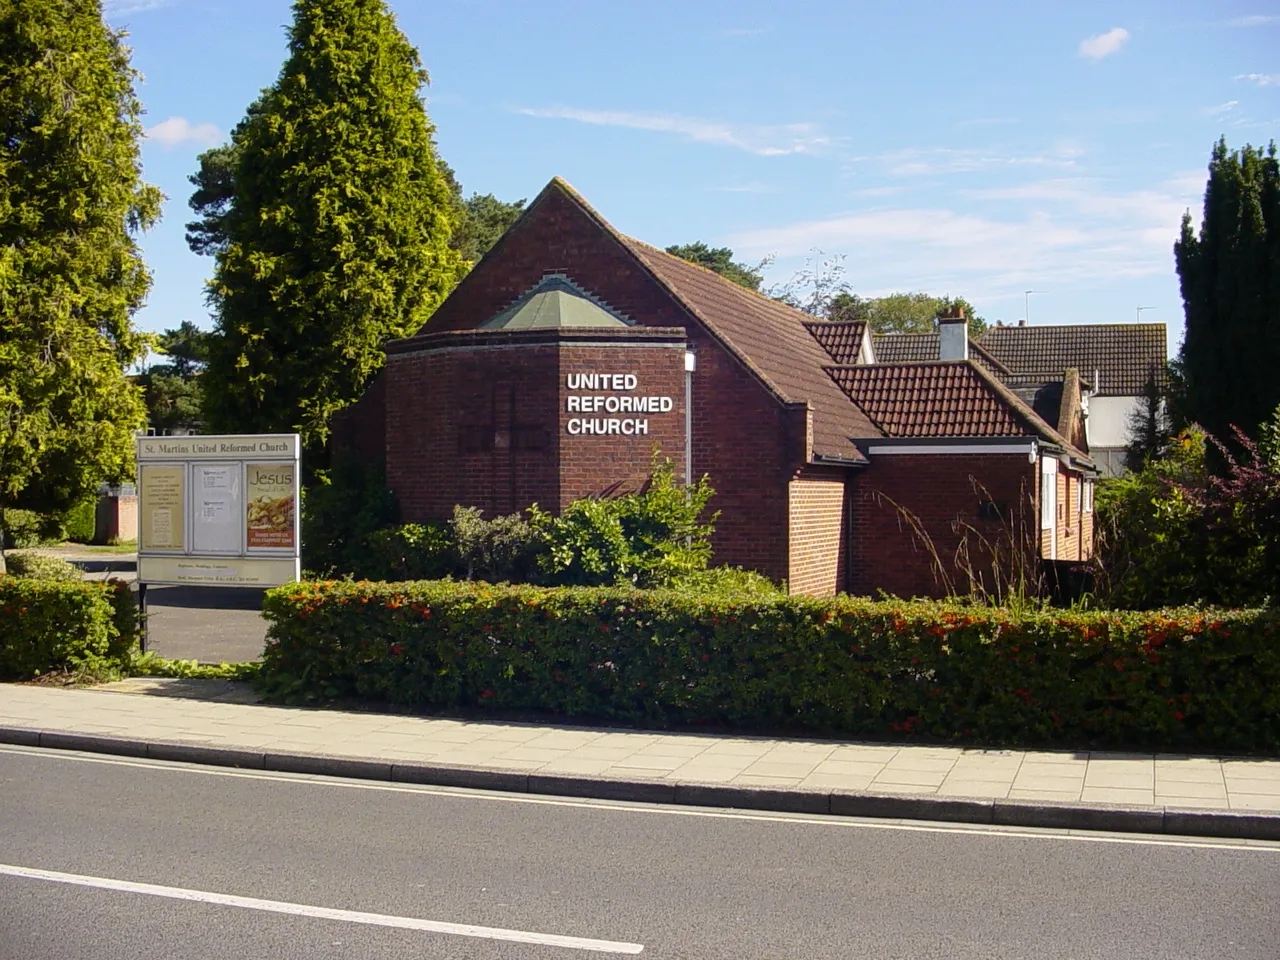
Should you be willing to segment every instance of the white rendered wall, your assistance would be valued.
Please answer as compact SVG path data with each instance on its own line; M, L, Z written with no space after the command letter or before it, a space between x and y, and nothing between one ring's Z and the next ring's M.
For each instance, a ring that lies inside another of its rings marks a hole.
M1142 409L1142 397L1118 396L1091 396L1088 401L1088 416L1086 420L1086 435L1090 448L1117 448L1126 446L1129 441L1129 421L1132 414Z

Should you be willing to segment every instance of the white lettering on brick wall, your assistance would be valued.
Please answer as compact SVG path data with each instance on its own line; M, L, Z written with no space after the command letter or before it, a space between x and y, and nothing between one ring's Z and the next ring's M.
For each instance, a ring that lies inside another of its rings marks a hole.
M566 412L581 414L660 414L673 412L674 402L670 396L644 395L638 393L639 379L635 373L575 373L566 375L566 387L571 391L594 391L566 395ZM594 417L570 418L566 425L567 432L574 436L605 436L609 435L644 436L649 434L649 419L634 417Z

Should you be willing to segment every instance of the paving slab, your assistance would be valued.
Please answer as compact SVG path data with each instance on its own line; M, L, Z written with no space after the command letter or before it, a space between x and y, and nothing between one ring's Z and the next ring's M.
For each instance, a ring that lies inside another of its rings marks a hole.
M291 708L255 703L247 686L218 681L141 678L87 690L0 684L0 742L182 761L433 784L668 803L715 803L763 809L1052 827L1167 832L1280 840L1280 760L1076 751L1020 751L730 735L689 734Z

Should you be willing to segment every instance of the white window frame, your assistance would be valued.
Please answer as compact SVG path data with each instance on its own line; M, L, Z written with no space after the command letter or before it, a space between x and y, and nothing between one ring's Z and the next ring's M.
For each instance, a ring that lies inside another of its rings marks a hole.
M1041 502L1041 530L1050 530L1049 541L1049 560L1056 560L1057 534L1057 481L1059 470L1058 460L1051 456L1043 456L1040 470L1041 478L1040 490Z

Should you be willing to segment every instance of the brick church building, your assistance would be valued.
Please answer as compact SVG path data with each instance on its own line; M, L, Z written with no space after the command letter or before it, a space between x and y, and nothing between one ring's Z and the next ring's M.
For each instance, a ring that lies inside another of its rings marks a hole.
M993 563L990 547L1016 527L1038 562L1075 562L1091 555L1093 465L1086 448L1081 379L1075 370L1058 371L1051 390L1032 391L970 342L964 317L940 318L936 357L889 363L877 357L878 343L860 323L823 322L618 232L562 180L554 179L413 337L389 343L384 373L335 431L336 445L383 463L406 522L448 518L455 504L475 505L490 515L512 513L536 503L555 512L577 499L644 482L655 447L688 477L709 476L718 516L714 563L738 565L787 582L792 592L940 595Z

